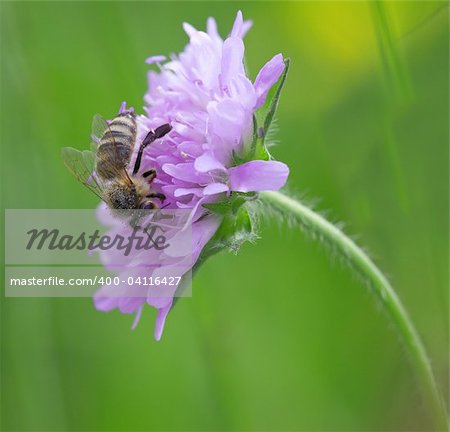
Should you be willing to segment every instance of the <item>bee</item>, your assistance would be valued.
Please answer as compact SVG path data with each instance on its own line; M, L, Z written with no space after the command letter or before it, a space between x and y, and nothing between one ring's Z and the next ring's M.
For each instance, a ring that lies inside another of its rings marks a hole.
M91 144L91 150L80 151L70 147L62 148L62 158L69 171L85 186L99 197L113 210L140 209L153 209L158 208L155 198L162 203L166 198L163 194L152 190L151 185L156 176L156 171L152 169L138 175L144 150L149 145L156 140L165 136L172 128L169 124L165 124L149 132L140 145L134 163L132 173L129 172L131 159L137 138L137 125L135 113L129 110L121 113L108 123L98 114L94 116L92 127Z

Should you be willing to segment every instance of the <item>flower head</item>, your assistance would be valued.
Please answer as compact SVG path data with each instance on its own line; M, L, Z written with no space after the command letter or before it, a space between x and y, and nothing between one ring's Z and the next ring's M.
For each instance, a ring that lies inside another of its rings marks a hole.
M276 55L262 68L253 83L247 76L244 65L244 36L251 26L251 22L243 20L242 13L238 12L231 32L225 40L220 37L214 18L208 18L206 32L200 31L186 23L182 25L190 40L183 52L166 60L165 56L156 55L147 59L147 63L157 65L158 71L151 70L148 74L148 91L145 96L145 115L138 116L139 133L138 142L151 130L165 123L170 123L173 129L166 137L154 143L144 152L141 170L155 169L158 174L151 187L166 196L165 206L170 209L189 209L189 221L192 227L193 265L227 216L223 211L212 211L216 202L232 202L234 197L239 196L239 205L234 207L233 217L242 217L242 213L236 210L245 198L246 193L267 190L278 190L285 184L289 171L285 164L265 158L261 160L255 156L255 143L262 140L263 135L255 129L255 113L265 102L269 91L285 71L285 63L281 54ZM172 296L155 299L150 296L132 300L128 297L110 299L105 289L101 289L96 296L96 308L107 310L117 307L123 312L134 312L139 316L145 302L159 309L155 333L156 340L160 338L165 319L172 305Z

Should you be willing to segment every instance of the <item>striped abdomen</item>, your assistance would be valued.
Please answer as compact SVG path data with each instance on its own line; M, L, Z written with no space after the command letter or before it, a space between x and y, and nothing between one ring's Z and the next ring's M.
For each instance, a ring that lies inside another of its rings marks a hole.
M106 130L100 140L96 155L96 170L98 175L105 180L110 180L117 177L117 173L126 168L130 161L136 138L136 134L137 130L135 117L132 112L124 112L113 119L109 125L109 129Z

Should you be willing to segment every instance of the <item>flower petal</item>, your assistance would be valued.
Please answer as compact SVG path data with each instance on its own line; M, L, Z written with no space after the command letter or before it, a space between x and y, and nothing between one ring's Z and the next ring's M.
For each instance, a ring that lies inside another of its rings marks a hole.
M180 197L192 194L198 197L199 197L203 196L203 192L202 188L198 187L200 188L177 188L174 192L174 197Z
M154 55L156 56L151 56L146 59L145 62L145 63L150 64L160 63L166 60L166 57L163 55Z
M242 137L244 128L250 119L251 122L251 116L247 115L240 103L237 101L229 99L225 99L219 102L213 101L209 103L207 108L209 116L209 128L212 134L214 134L222 139L224 144L222 150L227 150L230 152L238 147Z
M97 310L102 311L110 311L118 307L118 298L109 296L108 295L107 293L102 293L100 288L100 290L95 294L94 299L94 305Z
M239 10L237 13L230 36L236 37L243 38L248 31L251 27L252 25L252 21L250 20L244 21L242 11Z
M173 301L171 300L168 305L162 308L158 309L158 313L157 315L154 333L154 338L158 341L160 340L163 331L166 318L171 308L172 304Z
M244 44L241 38L235 37L230 37L223 43L221 66L220 82L221 84L222 90L226 91L226 89L231 79L237 77L238 75L245 74L243 63L244 51Z
M282 54L276 54L270 61L265 64L258 74L256 78L254 86L258 99L255 108L260 107L264 103L268 93L270 89L277 81L281 75L285 67Z
M241 10L240 9L237 13L230 35L231 36L236 37L240 37L241 29L242 31L243 21L243 15Z
M223 183L211 183L203 189L203 194L206 195L212 195L228 191L229 190L228 186Z
M194 166L196 170L203 173L208 172L213 170L217 170L226 171L225 167L213 156L211 154L205 153L195 160Z
M141 306L136 312L135 317L133 321L131 329L134 330L137 326L140 320L142 314L143 306L142 304Z
M190 24L186 22L183 23L183 28L186 33L189 37L191 37L196 34L198 30Z
M145 302L145 297L141 296L142 297L120 297L119 300L118 307L121 313L129 313L136 312Z
M179 164L164 164L161 169L170 176L175 178L181 180L194 183L207 183L211 180L207 174L197 172L194 168L194 163L181 163Z
M253 24L252 20L247 20L245 21L244 21L242 26L241 33L241 37L243 38L251 28Z
M284 186L285 183L289 174L289 170L288 166L281 162L275 161L268 161L254 160L229 169L229 178L230 190L235 191L246 192L270 190L277 190Z
M217 43L221 43L223 41L222 40L218 32L216 20L212 17L207 18L207 32L211 39Z

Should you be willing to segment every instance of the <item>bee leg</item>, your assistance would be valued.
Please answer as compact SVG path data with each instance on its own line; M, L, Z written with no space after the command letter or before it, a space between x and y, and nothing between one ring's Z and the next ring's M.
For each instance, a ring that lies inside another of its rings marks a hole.
M161 202L165 201L166 197L164 194L156 192L153 192L145 196L148 198L156 198L160 200Z
M143 152L146 147L157 139L161 138L172 130L171 124L165 124L149 132L144 139L139 149L136 159L133 171L133 175L137 173L140 167Z
M164 124L155 129L154 133L155 139L157 139L161 138L171 131L172 130L172 126L169 124Z
M142 176L148 180L148 183L150 183L156 178L157 174L154 168L143 173Z
M135 175L138 171L140 167L142 158L143 150L145 149L146 145L144 145L145 140L141 145L138 152L135 163L133 171L133 175Z

